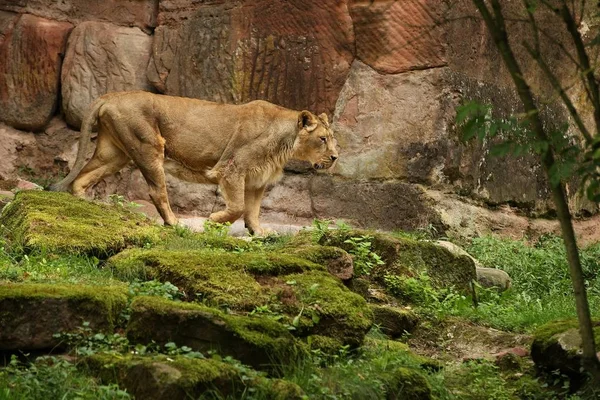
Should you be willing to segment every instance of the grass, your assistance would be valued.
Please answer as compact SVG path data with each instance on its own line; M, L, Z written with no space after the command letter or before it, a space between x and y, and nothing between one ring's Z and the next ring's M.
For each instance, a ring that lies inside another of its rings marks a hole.
M484 295L478 309L464 310L455 314L465 316L472 320L490 325L497 328L514 331L530 331L540 325L555 320L576 317L575 305L565 252L561 238L554 236L543 236L532 245L522 241L495 238L490 236L474 239L467 250L484 265L501 269L507 272L512 277L512 287L501 295L490 291L484 291ZM595 244L580 250L591 312L594 317L600 315L600 244Z
M478 306L474 307L473 298L462 295L452 288L439 290L433 287L430 277L424 273L414 277L390 275L385 277L387 289L390 293L403 300L415 305L417 313L442 320L450 316L463 318L481 325L512 332L530 332L539 326L554 320L576 318L575 305L565 252L561 238L554 236L544 236L534 243L529 244L523 240L519 241L486 236L474 239L466 249L485 266L502 269L512 277L512 284L510 289L502 293L493 288L489 289L478 287ZM600 243L579 250L581 257L592 316L600 316Z

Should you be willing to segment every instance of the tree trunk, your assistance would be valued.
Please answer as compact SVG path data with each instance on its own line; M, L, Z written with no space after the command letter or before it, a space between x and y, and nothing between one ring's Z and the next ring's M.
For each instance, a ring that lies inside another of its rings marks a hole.
M583 344L583 367L592 375L594 380L600 379L600 364L596 355L595 343L592 324L580 260L566 194L563 182L556 185L550 185L567 253L570 274L573 286L579 324L580 333ZM484 0L473 0L474 5L478 8L512 78L524 107L527 118L533 131L539 140L550 143L548 136L544 129L539 115L539 111L530 88L513 53L509 43L501 7L498 0L490 0L493 13L489 10ZM550 171L555 162L553 150L551 146L542 157L542 163L549 179Z

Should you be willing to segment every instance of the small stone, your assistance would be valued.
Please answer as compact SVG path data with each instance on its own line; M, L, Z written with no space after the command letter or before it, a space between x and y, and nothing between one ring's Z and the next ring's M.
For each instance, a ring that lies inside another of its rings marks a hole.
M372 306L373 318L374 323L379 326L382 332L394 339L412 331L418 323L418 317L411 311L389 306Z
M520 371L522 367L519 356L511 352L504 352L497 356L495 361L495 365L498 366L501 371Z
M16 185L14 189L19 190L43 190L43 187L35 183L28 181L20 179L18 179L16 183Z
M488 288L494 287L499 289L500 291L504 291L511 287L511 279L509 275L504 271L499 269L494 268L476 267L477 279L478 283L482 286Z

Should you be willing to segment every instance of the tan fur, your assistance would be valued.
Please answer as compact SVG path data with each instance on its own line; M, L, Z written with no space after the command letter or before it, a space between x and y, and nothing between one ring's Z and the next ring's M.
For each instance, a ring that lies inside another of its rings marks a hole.
M131 160L139 167L150 188L150 196L166 224L172 225L177 223L168 201L165 183L165 171L185 180L202 183L215 183L220 185L226 202L225 210L211 214L210 219L217 222L233 222L244 214L246 226L252 233L261 234L258 216L265 187L274 182L281 176L284 164L291 158L308 161L317 169L331 167L338 156L336 142L325 114L317 116L307 111L294 111L263 101L255 101L241 105L222 104L194 99L159 95L146 92L119 92L104 95L93 103L82 125L77 160L70 174L62 181L53 186L51 190L67 190L72 183L72 194L83 196L87 188L106 176L117 172ZM97 145L92 159L83 167L93 125L98 127Z

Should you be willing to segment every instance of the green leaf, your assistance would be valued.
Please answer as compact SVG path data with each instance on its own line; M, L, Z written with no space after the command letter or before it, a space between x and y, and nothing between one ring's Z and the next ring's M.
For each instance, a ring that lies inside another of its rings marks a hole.
M511 152L512 151L513 143L509 141L493 145L490 149L490 154L493 156L497 157L501 157L505 156Z

